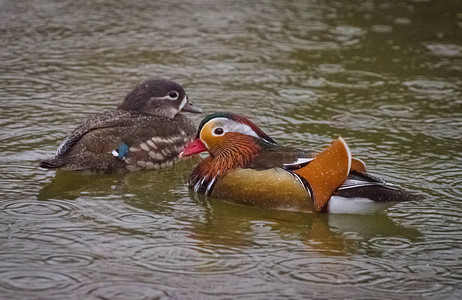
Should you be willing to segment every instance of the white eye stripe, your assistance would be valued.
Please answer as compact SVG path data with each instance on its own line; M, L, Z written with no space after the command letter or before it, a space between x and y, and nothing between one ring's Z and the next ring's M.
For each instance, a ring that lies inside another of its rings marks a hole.
M177 100L179 96L179 93L175 91L171 91L167 96L157 98L157 99L162 100ZM170 94L170 93L174 93L173 92L177 95L175 97L171 97ZM184 99L183 97L183 102L185 98L187 101L186 95Z
M169 96L166 96L157 98L154 99L163 100L176 100L176 98L172 98Z
M249 125L234 121L227 118L215 118L208 122L213 122L217 125L213 128L212 134L216 136L217 136L214 132L216 128L220 127L223 128L224 132L235 132L240 133L258 138L260 138L257 134Z

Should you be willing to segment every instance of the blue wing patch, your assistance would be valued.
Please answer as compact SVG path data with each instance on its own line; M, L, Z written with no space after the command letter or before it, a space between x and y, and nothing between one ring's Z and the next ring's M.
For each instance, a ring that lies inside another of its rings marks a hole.
M121 143L118 148L112 151L112 155L123 161L125 160L128 155L130 151L129 150L129 146L124 143Z

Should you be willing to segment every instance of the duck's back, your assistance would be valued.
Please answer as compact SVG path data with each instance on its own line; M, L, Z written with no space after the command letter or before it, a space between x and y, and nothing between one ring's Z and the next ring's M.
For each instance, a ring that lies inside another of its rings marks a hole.
M72 170L106 170L125 169L132 170L140 168L151 168L158 169L173 164L186 143L195 135L195 127L189 119L178 113L173 119L169 118L122 110L115 110L94 116L78 127L71 133L59 147L56 156L41 162L40 166L47 168L60 168Z

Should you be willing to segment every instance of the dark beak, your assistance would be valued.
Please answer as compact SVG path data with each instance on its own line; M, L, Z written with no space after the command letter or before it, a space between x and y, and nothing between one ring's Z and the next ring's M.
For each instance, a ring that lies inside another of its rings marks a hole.
M185 112L198 113L202 113L202 109L194 105L192 102L188 101L181 111Z

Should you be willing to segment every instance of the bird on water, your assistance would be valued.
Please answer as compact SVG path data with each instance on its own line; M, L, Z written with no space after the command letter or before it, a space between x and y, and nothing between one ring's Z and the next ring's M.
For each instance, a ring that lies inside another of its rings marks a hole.
M79 126L62 142L54 156L39 163L41 167L49 169L84 170L113 171L118 170L161 169L172 165L178 158L179 153L183 150L186 144L191 141L195 133L195 127L191 120L185 116L183 112L199 113L203 111L193 104L180 84L163 78L152 78L141 83L130 92L116 109L92 116Z

